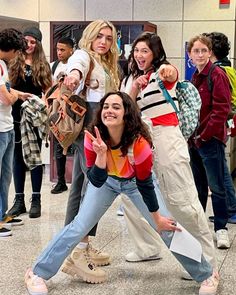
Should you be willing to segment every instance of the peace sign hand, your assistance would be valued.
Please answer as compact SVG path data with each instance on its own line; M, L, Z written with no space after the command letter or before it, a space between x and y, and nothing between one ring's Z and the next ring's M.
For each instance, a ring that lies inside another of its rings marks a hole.
M85 130L86 135L92 140L92 146L95 153L99 156L103 156L107 151L107 146L102 139L99 131L97 127L95 126L94 128L96 136L94 137L89 131Z

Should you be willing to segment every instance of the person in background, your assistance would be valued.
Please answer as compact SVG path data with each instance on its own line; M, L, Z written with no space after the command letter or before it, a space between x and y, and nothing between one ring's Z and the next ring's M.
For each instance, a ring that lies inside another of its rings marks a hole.
M215 294L219 281L218 267L215 255L215 250L212 236L207 222L206 217L198 197L198 193L195 184L190 165L190 158L187 143L181 132L177 115L171 104L168 104L157 81L157 76L162 80L165 87L169 92L172 97L176 96L175 91L175 87L178 77L177 69L167 61L166 54L161 39L157 34L149 32L144 32L137 37L133 43L131 52L132 58L131 69L134 80L131 86L130 92L131 96L140 108L142 115L149 121L152 128L152 137L155 148L153 152L154 156L154 170L160 185L160 189L167 207L172 216L201 243L204 255L214 269L212 277L204 282L200 289L199 294Z
M25 54L20 54L17 58L13 60L9 67L9 77L12 87L18 90L28 92L41 97L44 92L52 85L52 78L50 66L46 59L42 46L42 32L36 27L31 27L26 29L23 33L27 42L28 46ZM22 117L21 108L22 102L18 100L13 106L12 113L14 121L15 139L15 143L13 167L13 175L15 190L15 198L13 206L8 212L8 214L17 216L26 212L24 191L25 187L26 172L28 169L25 163L23 156L21 134L21 115ZM31 206L29 212L29 218L37 218L41 216L41 189L43 173L42 163L30 171L32 189ZM33 131L36 135L39 148L41 150L42 140L36 126Z
M214 68L211 74L213 85L212 91L209 90L208 83L208 74L212 64L210 60L212 52L212 47L211 40L207 37L203 35L199 35L194 37L189 41L187 49L190 58L196 66L196 70L192 78L192 82L198 90L201 96L202 104L200 112L199 125L194 135L189 140L189 148L191 160L191 164L196 185L200 195L202 188L202 183L207 184L204 189L210 188L212 204L214 215L214 230L216 234L217 246L219 248L228 249L230 245L227 228L226 226L228 221L227 195L225 183L225 174L229 172L226 165L225 158L225 146L227 139L227 131L226 122L231 109L231 96L229 80L224 71L218 67ZM206 191L204 196L207 198Z
M73 90L77 89L78 92L82 88L89 72L90 74L90 81L88 81L86 91L86 100L87 110L84 121L84 127L87 127L94 117L94 113L99 105L101 98L108 92L118 90L120 82L118 72L118 59L117 36L115 27L111 22L99 19L90 23L85 29L79 43L79 49L75 51L73 55L68 59L67 76L64 82L66 86ZM82 131L74 143L75 150L72 177L72 181L67 206L65 221L65 225L70 224L78 213L87 184L87 169L85 161L84 148L84 134ZM76 257L80 257L80 261L77 265L81 272L86 272L95 282L103 270L96 268L90 268L90 264L93 263L97 266L102 266L110 263L110 257L108 253L102 252L94 248L89 241L88 236L95 236L97 227L96 225L78 245L75 249L77 255L70 256L66 259L62 267L62 271L70 274L76 261Z
M222 66L227 66L231 67L231 62L228 58L229 53L230 49L230 44L228 38L225 34L218 32L212 32L210 33L203 33L210 39L212 43L212 53L210 57L211 62L217 65ZM228 219L228 223L236 224L236 199L234 186L231 175L230 176L228 165L225 157L224 166L225 172L224 177L227 205L229 217ZM202 187L200 196L200 200L205 211L207 203L208 195L208 183L203 184L205 180L201 179L201 187ZM210 216L209 219L210 221L214 222L214 216Z
M0 148L0 220L0 237L10 236L12 233L10 229L11 225L22 225L23 223L21 219L6 214L8 207L8 196L12 175L14 145L14 133L13 118L11 113L13 104L19 99L23 100L29 97L30 94L21 92L10 88L8 77L8 71L7 67L10 61L18 55L20 51L24 52L26 50L27 46L26 42L22 33L14 29L10 28L11 29L6 29L0 32Z
M67 70L67 63L69 58L73 53L74 44L73 40L69 37L61 37L57 42L56 48L57 50L57 60L51 63L50 66L52 71L53 77L55 83L59 80L57 80L61 75L65 75ZM67 190L68 188L66 184L65 175L66 159L66 155L63 154L63 149L56 139L57 138L53 137L54 153L56 161L57 174L58 178L57 183L53 188L51 191L52 194L58 194L63 192Z
M123 193L128 196L152 227L159 232L168 247L170 247L174 231L180 231L174 219L163 217L160 213L152 178L152 141L147 127L142 121L136 105L126 93L118 92L109 92L100 100L100 107L93 123L86 132L84 143L86 161L88 169L87 173L89 181L82 205L77 215L72 222L65 227L49 244L34 264L33 269L28 269L25 275L25 283L29 294L46 295L48 291L44 280L48 280L56 274L65 258L72 252L71 256L78 256L71 268L71 273L86 277L87 281L93 283L103 282L108 278L104 272L100 272L100 276L95 278L81 272L80 264L82 254L72 250L76 245L102 217L119 194ZM182 254L172 252L175 257L191 274L197 282L203 282L212 276L214 270L202 255L199 262ZM133 152L133 158L129 160L129 152L131 148ZM93 270L93 263L89 267Z

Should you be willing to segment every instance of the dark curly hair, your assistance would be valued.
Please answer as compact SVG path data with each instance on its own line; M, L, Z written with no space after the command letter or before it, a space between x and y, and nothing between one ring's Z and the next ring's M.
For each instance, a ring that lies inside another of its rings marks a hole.
M0 32L0 50L5 51L3 52L8 52L12 50L20 50L24 53L27 48L27 43L23 34L19 31L13 28L7 28L9 29L5 29Z
M230 44L228 38L225 34L218 32L212 32L210 33L204 33L204 35L211 39L212 45L212 50L217 59L217 60L221 60L228 56L230 49Z
M100 103L100 107L96 114L96 117L93 122L89 125L88 129L91 133L95 135L94 132L94 126L97 126L100 132L102 138L109 148L110 146L110 136L107 127L103 123L101 117L101 113L105 102L107 98L111 95L118 95L122 100L124 108L124 131L122 135L121 142L121 150L123 157L128 153L128 149L132 144L137 137L142 136L149 142L150 146L152 146L152 142L151 137L146 124L142 121L140 113L137 106L134 102L129 95L123 92L118 91L116 92L109 92L101 99Z
M143 32L135 39L132 45L131 53L131 61L132 59L131 66L130 65L132 74L135 78L141 75L143 75L143 71L139 70L138 66L135 60L134 59L134 50L138 42L145 42L152 52L153 54L153 58L152 63L154 70L156 70L163 64L169 64L169 63L166 59L166 55L161 39L156 33L150 32Z

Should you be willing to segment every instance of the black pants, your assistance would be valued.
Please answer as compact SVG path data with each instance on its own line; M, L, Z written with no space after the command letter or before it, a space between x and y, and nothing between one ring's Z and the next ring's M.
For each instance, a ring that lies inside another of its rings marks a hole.
M16 194L24 194L25 180L26 176L26 172L28 169L24 161L22 147L22 143L23 142L19 141L15 143L14 155L13 164L13 175L15 190ZM30 169L31 181L32 189L32 193L40 193L42 184L43 169L41 164L35 168L31 170ZM41 138L39 136L38 129L34 128L35 133L37 137L37 141L41 151L42 142Z

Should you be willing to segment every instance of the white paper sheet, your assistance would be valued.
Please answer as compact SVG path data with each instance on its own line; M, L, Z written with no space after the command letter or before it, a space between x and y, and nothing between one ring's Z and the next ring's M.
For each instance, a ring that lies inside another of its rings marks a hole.
M175 231L170 245L170 250L176 253L183 255L192 259L196 261L201 262L202 251L202 247L200 243L183 227L178 223L177 222L177 226L182 229L182 232Z

